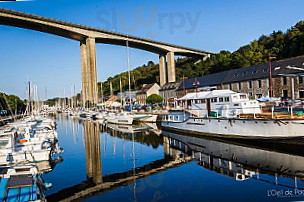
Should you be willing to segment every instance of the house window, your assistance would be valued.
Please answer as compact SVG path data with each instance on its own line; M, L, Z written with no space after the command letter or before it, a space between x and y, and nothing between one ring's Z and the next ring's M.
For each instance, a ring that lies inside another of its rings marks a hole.
M283 97L288 97L288 90L283 90Z
M301 76L298 77L299 84L303 84L303 77Z
M304 98L304 90L299 90L299 98Z
M238 89L241 90L241 86L242 88L241 83L242 82L239 82L238 85Z
M283 85L287 85L287 77L284 76L283 79Z
M261 88L262 86L262 81L260 80L258 80L258 87Z
M252 87L252 81L248 81L248 85L251 90Z

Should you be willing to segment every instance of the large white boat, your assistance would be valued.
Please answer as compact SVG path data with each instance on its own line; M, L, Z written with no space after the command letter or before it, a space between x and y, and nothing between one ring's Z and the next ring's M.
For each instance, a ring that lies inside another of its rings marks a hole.
M162 129L180 132L188 132L203 135L215 136L227 138L258 139L286 139L304 137L304 119L292 113L289 117L286 118L274 117L273 112L270 116L261 116L261 109L257 101L248 99L247 94L239 93L228 90L214 90L214 91L189 94L178 100L184 104L185 109L179 110L171 110L168 115L162 122ZM248 116L241 116L245 114Z

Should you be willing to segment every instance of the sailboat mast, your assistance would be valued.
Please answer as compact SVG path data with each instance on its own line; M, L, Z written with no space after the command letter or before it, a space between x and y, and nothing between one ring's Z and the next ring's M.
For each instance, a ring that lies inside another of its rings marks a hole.
M131 104L132 103L131 99L132 101L131 96L131 86L130 73L130 69L129 54L129 44L127 39L126 43L127 49L127 57L128 69L128 73L129 87L129 96L130 104L130 108L132 111L132 107Z
M101 102L103 107L101 108L104 108L103 103L104 103L103 100L103 83L101 81Z
M122 88L121 77L120 79L120 95L121 105L121 107L123 103L122 102Z

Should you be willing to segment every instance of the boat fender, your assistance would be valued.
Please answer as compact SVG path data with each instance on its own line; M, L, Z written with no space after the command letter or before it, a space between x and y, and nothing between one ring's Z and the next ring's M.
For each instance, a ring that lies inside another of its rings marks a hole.
M22 143L24 143L28 141L25 139L21 139L17 142Z
M44 141L41 145L41 149L46 149L51 147L52 146L52 142L48 141Z

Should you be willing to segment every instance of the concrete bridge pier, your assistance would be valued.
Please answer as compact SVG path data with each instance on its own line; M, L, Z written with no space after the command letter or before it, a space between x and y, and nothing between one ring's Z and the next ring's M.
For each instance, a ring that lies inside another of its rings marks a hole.
M159 55L159 65L160 81L160 86L163 86L166 82L167 84L166 74L167 76L166 65L166 60L165 55Z
M162 86L168 82L174 82L176 81L175 67L174 52L168 52L166 55L166 56L163 54L159 55L159 64L160 82L160 86ZM167 56L167 60L166 62L166 58ZM168 81L167 80L168 77Z
M167 55L167 64L168 72L167 70L168 74L168 82L171 83L169 82L174 82L176 81L175 68L174 52L168 52Z
M98 94L97 81L96 60L95 39L96 38L94 38L89 37L84 40L80 42L81 65L82 83L82 94L83 104L84 108L85 106L86 101L90 101L91 103L96 104L98 103Z

